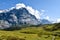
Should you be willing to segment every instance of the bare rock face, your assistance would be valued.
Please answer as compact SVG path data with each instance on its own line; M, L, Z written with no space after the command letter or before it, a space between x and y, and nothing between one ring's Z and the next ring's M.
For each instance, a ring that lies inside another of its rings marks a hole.
M3 29L11 27L18 25L37 25L41 23L37 20L39 19L36 19L36 17L30 13L29 13L27 9L22 7L23 8L17 9L14 8L14 9L7 12L4 12L0 13L0 29Z

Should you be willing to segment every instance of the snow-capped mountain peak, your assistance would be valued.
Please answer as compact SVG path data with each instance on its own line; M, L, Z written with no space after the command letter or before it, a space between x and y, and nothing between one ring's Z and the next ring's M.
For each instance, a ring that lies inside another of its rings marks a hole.
M0 25L0 29L5 29L5 28L8 28L12 26L20 25L21 26L21 25L39 25L40 24L40 21L39 20L40 20L40 12L39 11L32 8L33 7L27 6L22 3L22 4L19 3L19 4L16 4L16 6L9 9L3 10L3 11L1 11L1 13L0 13L0 23L1 25ZM4 23L4 25L1 24ZM2 21L2 20L4 20ZM4 21L4 22L3 21ZM43 21L42 22L43 22ZM45 22L45 21L44 21ZM48 22L47 23L48 23ZM6 26L7 25L7 26ZM4 26L4 27L3 27Z
M35 15L32 14L32 13L31 13L27 10L27 8L20 5L20 6L18 7L19 9L17 9L13 7L13 8L11 8L11 10L9 9L9 10L5 10L6 12L2 12L2 13L0 13L0 21L1 23L0 23L1 25L0 26L1 28L0 29L4 29L15 25L37 25L41 23L38 20ZM4 23L4 25L2 26L2 23ZM2 19L4 22L2 22ZM7 22L8 24L6 24ZM21 7L20 6L21 6ZM7 25L7 26L6 25ZM4 27L3 27L4 26Z

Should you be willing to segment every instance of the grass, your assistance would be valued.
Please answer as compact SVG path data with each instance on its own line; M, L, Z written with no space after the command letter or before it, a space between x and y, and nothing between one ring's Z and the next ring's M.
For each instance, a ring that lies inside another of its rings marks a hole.
M52 39L56 40L60 40L60 29L53 31L50 30L52 29L54 25L43 25L45 26L37 27L32 27L22 28L21 30L17 30L11 31L0 30L0 40L52 40ZM55 37L55 38L54 39L54 37Z

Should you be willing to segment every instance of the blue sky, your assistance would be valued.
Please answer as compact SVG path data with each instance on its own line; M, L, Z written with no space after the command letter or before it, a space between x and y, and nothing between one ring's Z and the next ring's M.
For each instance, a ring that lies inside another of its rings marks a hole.
M48 16L54 20L60 18L60 0L0 0L0 7L1 11L3 9L8 9L14 6L19 3L25 3L23 4L28 5L35 9L39 10L37 11L45 10L44 14L42 15Z

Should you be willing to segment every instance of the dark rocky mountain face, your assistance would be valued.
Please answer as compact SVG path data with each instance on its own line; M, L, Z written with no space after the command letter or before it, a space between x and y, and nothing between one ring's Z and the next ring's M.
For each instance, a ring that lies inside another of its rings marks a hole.
M3 29L11 27L9 26L18 25L37 25L41 23L37 20L39 19L36 19L36 17L34 15L30 14L26 8L21 8L19 9L14 9L7 12L0 13L0 29Z

